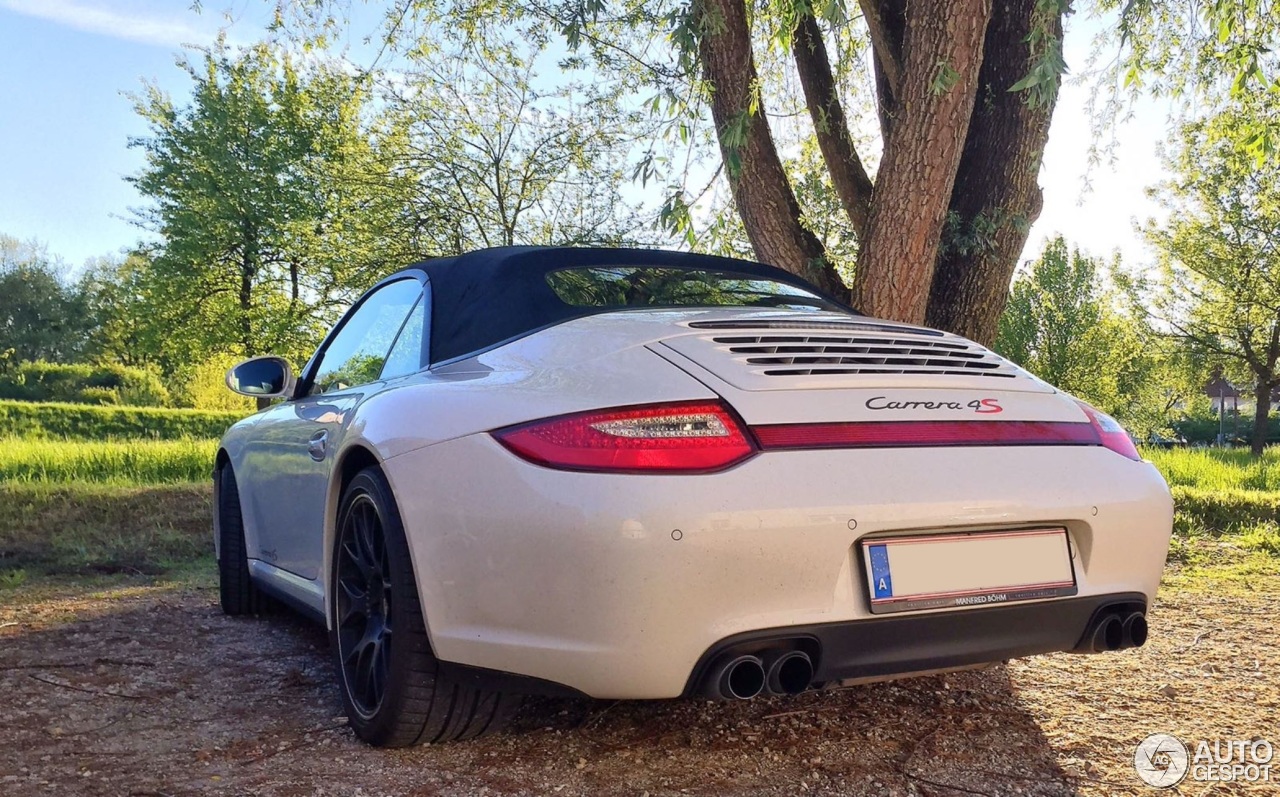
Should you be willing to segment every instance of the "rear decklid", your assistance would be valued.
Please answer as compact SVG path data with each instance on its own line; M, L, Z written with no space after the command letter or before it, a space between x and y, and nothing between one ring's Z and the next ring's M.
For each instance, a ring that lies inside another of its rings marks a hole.
M986 348L953 334L909 325L823 313L794 313L765 316L754 313L740 317L703 318L680 323L684 330L649 346L653 351L694 376L724 397L749 424L861 421L982 420L1087 422L1087 418L1072 399Z

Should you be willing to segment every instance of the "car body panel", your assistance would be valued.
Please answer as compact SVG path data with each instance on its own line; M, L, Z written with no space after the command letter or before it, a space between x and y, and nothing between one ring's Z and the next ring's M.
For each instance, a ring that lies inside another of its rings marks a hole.
M1068 529L1075 554L1080 596L1135 593L1155 597L1173 522L1170 495L1155 467L1095 446L1060 447L769 451L723 473L692 476L636 476L556 471L521 461L484 433L404 454L383 464L400 501L434 650L450 661L553 680L598 698L661 698L681 695L691 669L705 650L721 638L755 629L872 618L856 543L869 535L1060 526Z
M296 604L323 615L342 482L350 462L376 462L391 484L405 527L432 650L442 661L548 681L597 698L669 698L685 693L694 672L720 641L759 631L872 620L858 544L869 536L1060 527L1069 533L1080 599L1139 595L1149 606L1158 585L1172 526L1169 490L1154 468L1097 445L843 449L763 451L721 472L692 475L569 472L529 463L496 441L493 430L572 413L655 403L721 399L749 425L902 421L1047 421L1089 424L1078 402L985 349L952 335L837 313L741 308L597 312L535 330L480 352L410 374L330 394L284 402L235 424L221 446L239 481L253 578ZM928 350L926 339L991 363L1000 376L937 372L848 373L819 359L811 374L781 377L716 338L762 336L772 323L786 328L776 336L839 337L847 332L895 346ZM310 460L307 442L321 429L329 434L323 462ZM978 609L951 608L905 612L911 616Z

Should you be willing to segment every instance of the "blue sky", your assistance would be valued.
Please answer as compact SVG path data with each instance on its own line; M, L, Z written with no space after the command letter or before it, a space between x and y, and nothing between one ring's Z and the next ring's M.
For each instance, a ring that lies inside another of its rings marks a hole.
M226 20L208 2L203 14L192 13L186 0L113 1L95 0L0 0L0 153L0 231L23 239L38 238L74 266L91 256L115 252L135 242L143 232L130 224L128 208L139 204L137 194L123 178L142 166L141 152L127 148L128 138L147 132L124 93L140 89L143 78L155 80L177 98L188 92L188 80L174 64L183 43L210 44ZM260 2L237 4L258 14L240 13L230 32L254 39L263 20Z
M143 233L129 222L129 208L140 200L123 178L141 167L141 153L127 148L127 138L147 132L124 93L139 89L142 79L154 80L179 100L189 91L185 74L173 65L184 44L208 44L225 25L233 42L257 39L269 17L270 3L260 0L235 0L229 7L214 0L205 0L203 14L192 11L188 0L0 0L0 169L0 232L42 241L74 267L90 257L129 248ZM1140 105L1134 119L1117 130L1116 165L1088 166L1088 152L1095 133L1085 110L1088 88L1071 84L1063 88L1040 180L1047 192L1044 212L1032 231L1025 257L1034 256L1046 237L1058 232L1097 255L1119 250L1133 264L1150 258L1132 223L1159 212L1145 197L1144 189L1164 176L1156 151L1168 125L1160 110ZM1069 22L1066 55L1074 71L1082 71L1096 22L1076 17ZM1084 190L1086 173L1092 190Z

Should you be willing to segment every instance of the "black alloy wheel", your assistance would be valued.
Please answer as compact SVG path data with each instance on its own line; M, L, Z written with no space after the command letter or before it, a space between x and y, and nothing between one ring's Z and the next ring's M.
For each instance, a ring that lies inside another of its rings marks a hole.
M355 709L364 718L372 717L380 707L387 691L394 626L393 600L383 520L373 499L366 493L357 493L349 503L339 533L337 569L336 614L338 650L345 680Z
M521 703L520 695L497 691L475 677L459 681L445 673L431 650L405 528L389 483L377 466L359 471L344 489L336 524L329 595L330 636L350 725L357 736L372 745L394 747L468 739L502 729Z

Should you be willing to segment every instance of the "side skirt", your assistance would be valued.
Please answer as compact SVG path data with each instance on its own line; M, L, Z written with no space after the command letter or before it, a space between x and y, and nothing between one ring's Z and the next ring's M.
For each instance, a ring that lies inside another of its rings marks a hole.
M251 577L256 586L263 592L278 600L312 620L324 625L326 621L323 589L319 582L307 579L256 559L250 559L248 563Z

